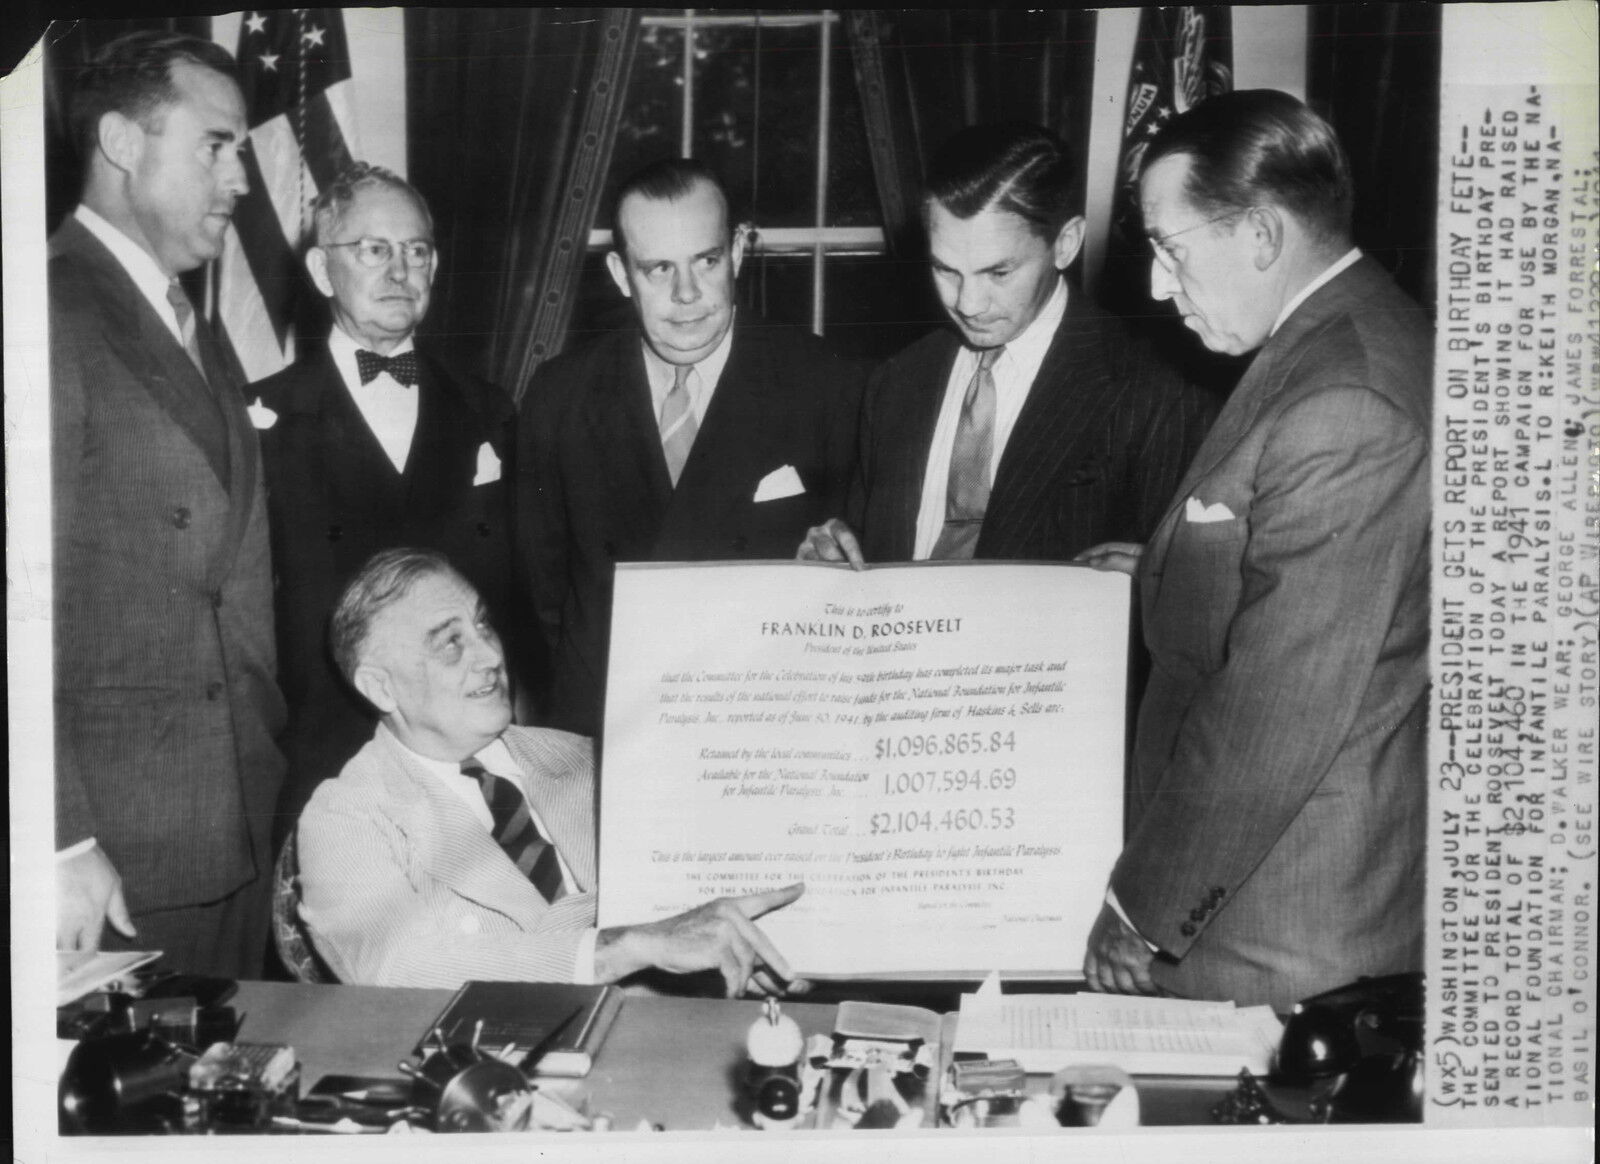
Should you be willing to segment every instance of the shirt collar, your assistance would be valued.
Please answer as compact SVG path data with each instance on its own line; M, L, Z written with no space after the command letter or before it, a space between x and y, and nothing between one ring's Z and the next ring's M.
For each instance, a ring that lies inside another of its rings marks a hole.
M402 742L386 724L380 723L378 732L387 736L388 740L405 756L414 761L416 766L445 781L462 778L461 762L443 761L417 753ZM485 769L496 774L509 776L517 771L517 766L502 736L497 738L473 755Z
M334 323L328 339L328 351L347 386L352 392L371 385L362 385L355 353L364 346L352 338L338 325ZM414 338L409 334L388 354L392 357L414 350Z
M1028 373L1027 379L1030 384L1050 345L1067 308L1068 292L1065 279L1058 275L1055 288L1044 307L1029 325L1006 345L1005 357L1014 361L1019 370Z
M166 294L173 278L164 272L154 258L122 231L86 205L80 203L74 210L74 217L107 248L140 290L164 319L173 312Z
M708 395L714 390L730 357L734 323L730 321L730 326L715 349L692 367L698 372L702 392ZM659 412L659 405L671 388L675 377L675 365L669 363L656 354L647 341L641 337L641 346L643 351L648 380Z
M1318 290L1361 258L1361 251L1353 246L1350 250L1304 287L1286 304L1278 316L1269 334L1275 334L1299 306Z

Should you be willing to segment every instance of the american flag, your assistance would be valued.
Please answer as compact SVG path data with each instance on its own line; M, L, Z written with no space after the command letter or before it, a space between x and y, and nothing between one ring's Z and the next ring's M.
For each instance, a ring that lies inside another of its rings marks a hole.
M1231 14L1226 6L1142 8L1128 83L1122 142L1107 245L1106 264L1098 292L1106 307L1131 317L1149 314L1149 248L1145 240L1138 196L1138 171L1149 142L1170 119L1206 97L1232 89Z
M341 8L245 11L239 21L235 54L250 127L251 148L245 161L251 191L238 203L216 274L216 315L251 381L277 372L294 359L294 324L309 286L299 269L299 246L309 207L319 190L360 151L352 107L352 68Z

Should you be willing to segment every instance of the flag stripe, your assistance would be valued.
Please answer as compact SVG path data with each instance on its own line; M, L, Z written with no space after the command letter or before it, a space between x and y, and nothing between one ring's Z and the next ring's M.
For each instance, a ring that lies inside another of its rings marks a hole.
M307 103L302 121L296 127L303 156L319 189L327 186L340 171L351 163L352 159L341 129L334 115L327 93L318 94Z
M296 274L295 254L279 226L278 214L255 156L247 153L244 159L251 189L241 200L234 214L233 223L251 274L266 304L274 334L281 348L287 335L291 311L289 305Z

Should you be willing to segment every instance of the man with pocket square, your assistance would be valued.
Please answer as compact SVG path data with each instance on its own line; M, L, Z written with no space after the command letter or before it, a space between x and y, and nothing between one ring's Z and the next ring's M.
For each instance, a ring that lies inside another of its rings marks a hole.
M372 734L376 716L339 677L326 643L327 621L343 587L373 552L401 544L446 552L484 596L499 622L515 634L520 622L511 611L510 482L501 461L510 454L511 401L499 388L451 372L416 348L412 335L426 314L440 257L433 242L432 218L421 195L400 177L378 166L355 162L321 191L312 208L313 241L304 260L315 286L328 300L333 319L328 339L283 371L252 386L252 413L263 449L276 580L280 678L291 712L285 747L290 766L274 832L281 841L317 783L336 774ZM526 683L531 665L515 636L508 645L513 679Z
M797 556L807 560L870 562L978 559L1063 561L1099 542L1146 538L1169 500L1216 408L1210 398L1166 367L1116 319L1100 310L1064 274L1078 258L1084 235L1077 170L1066 144L1040 126L1014 123L967 127L945 144L928 167L923 204L933 282L953 326L932 332L877 369L866 391L861 423L861 456L847 507L808 532Z
M1297 1000L1358 978L1423 968L1432 330L1427 313L1352 245L1350 170L1333 129L1293 97L1263 89L1212 97L1169 123L1144 155L1140 198L1152 251L1152 295L1175 302L1187 326L1213 352L1257 352L1148 544L1099 546L1086 559L1136 575L1153 669L1136 726L1130 833L1087 947L1084 973L1096 990L1162 992L1288 1009Z
M720 182L709 168L692 159L672 159L648 166L622 184L617 198L609 273L634 310L638 328L610 334L542 365L527 389L519 424L521 552L552 661L541 723L592 736L601 731L614 567L617 562L789 558L805 529L841 508L853 461L862 374L800 329L773 325L736 308L733 291L746 246Z

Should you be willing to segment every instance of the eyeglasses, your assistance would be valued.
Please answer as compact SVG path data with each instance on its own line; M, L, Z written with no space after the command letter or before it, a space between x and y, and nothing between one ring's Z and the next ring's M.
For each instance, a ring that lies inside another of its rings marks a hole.
M1169 274L1176 274L1179 260L1167 247L1171 240L1199 229L1228 219L1241 217L1248 212L1249 208L1231 210L1201 222L1166 235L1151 235L1147 237L1156 259Z
M354 248L355 258L360 265L367 268L378 268L390 264L397 247L404 258L405 265L410 268L422 268L430 263L435 253L434 243L424 240L411 240L399 243L372 237L363 237L354 241L319 244L324 250L342 247Z

